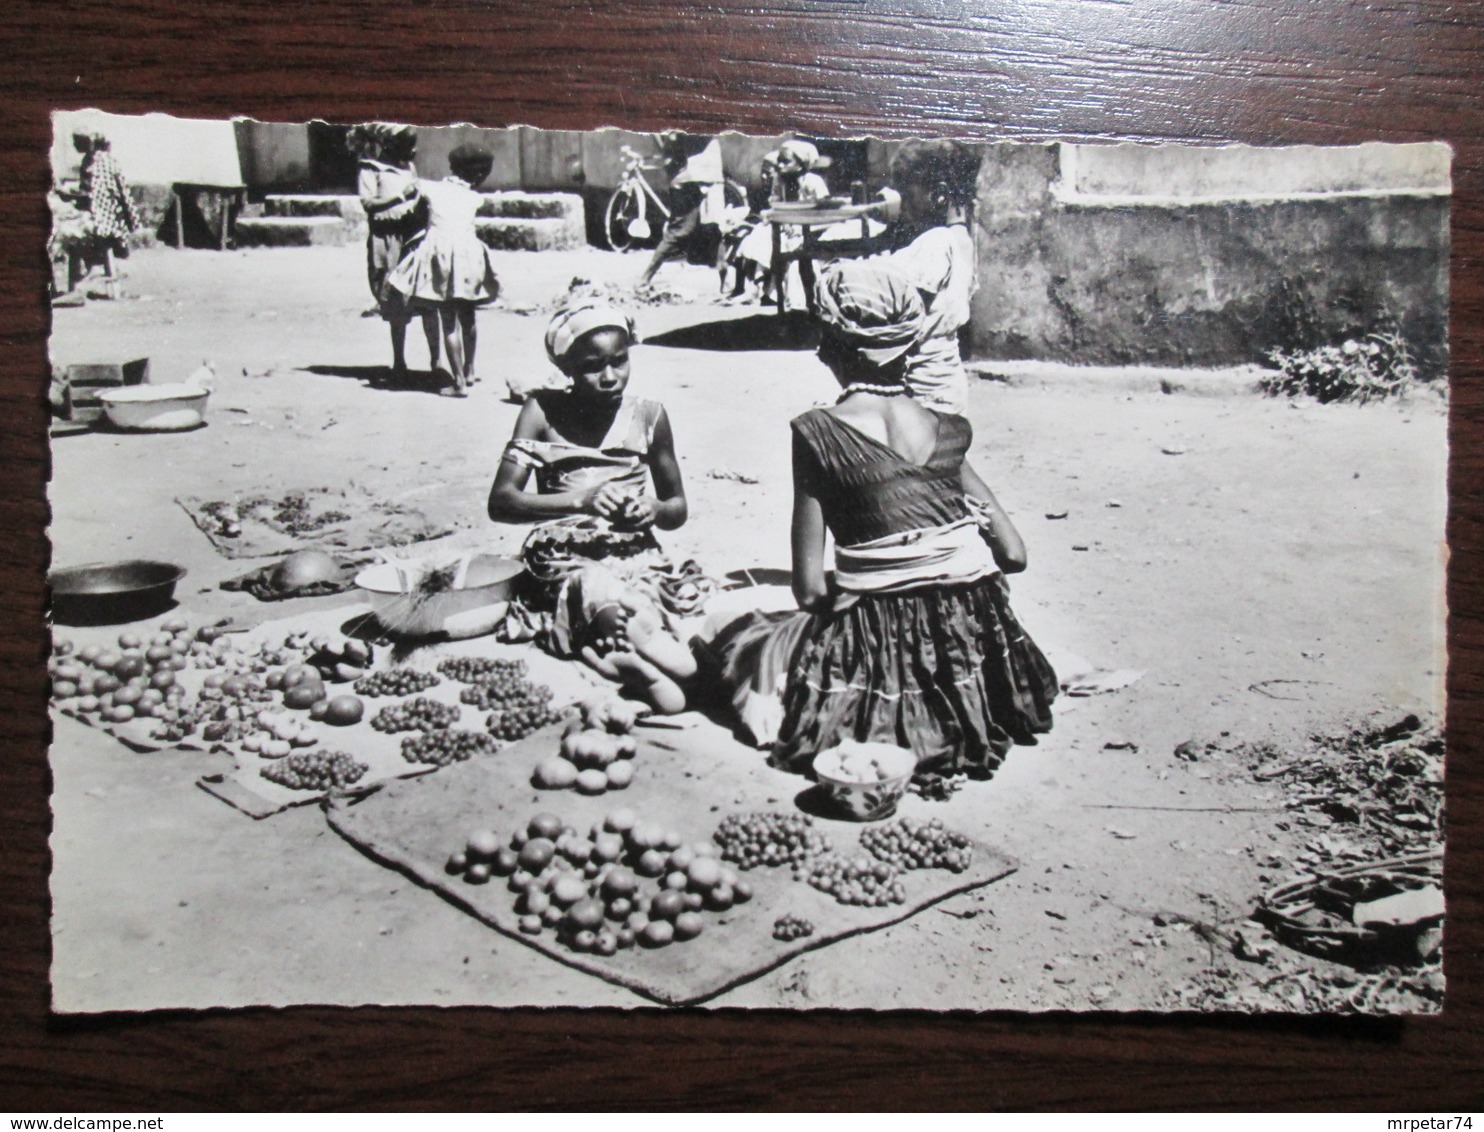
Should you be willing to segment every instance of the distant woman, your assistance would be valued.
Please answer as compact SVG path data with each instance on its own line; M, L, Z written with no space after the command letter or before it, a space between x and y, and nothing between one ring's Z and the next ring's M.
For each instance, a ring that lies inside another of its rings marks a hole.
M110 284L117 276L115 258L127 255L129 238L139 222L122 170L112 153L109 140L101 133L79 131L73 135L74 148L81 156L78 187L61 195L80 210L81 215L68 231L60 233L62 246L68 259L68 290L76 289L94 263L101 262Z
M368 220L367 259L368 282L380 314L390 327L394 377L406 375L405 340L412 313L403 295L386 287L387 276L426 233L426 208L419 193L417 174L413 163L417 134L411 126L382 123L371 123L351 128L346 147L358 157L358 192ZM435 312L426 309L421 316L430 358L430 369L436 369L440 354L438 318Z

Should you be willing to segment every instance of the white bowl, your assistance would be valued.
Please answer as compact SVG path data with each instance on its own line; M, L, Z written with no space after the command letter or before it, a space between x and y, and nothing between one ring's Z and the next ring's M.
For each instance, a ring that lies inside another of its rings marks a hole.
M893 744L847 741L815 755L813 769L820 786L839 810L855 820L868 821L889 817L896 809L916 768L916 755L911 751Z
M355 584L366 596L376 617L386 629L408 636L427 636L444 633L457 637L482 635L493 630L506 609L513 588L524 567L520 561L487 554L471 555L461 586L421 596L404 588L404 572L394 563L381 563L366 568L355 577Z
M102 391L98 396L108 420L118 428L140 431L179 431L194 428L202 424L210 392L198 386L183 384L161 384L157 385L140 385Z

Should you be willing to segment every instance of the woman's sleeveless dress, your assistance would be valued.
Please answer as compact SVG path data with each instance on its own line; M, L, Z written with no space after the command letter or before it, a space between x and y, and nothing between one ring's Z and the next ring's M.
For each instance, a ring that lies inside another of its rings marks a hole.
M1004 576L997 572L963 584L936 584L856 597L852 605L829 614L763 614L741 618L723 630L708 648L725 684L765 689L772 672L782 677L781 720L770 761L781 768L807 773L814 755L846 739L895 743L917 753L919 773L991 775L1013 743L1029 744L1049 729L1057 682L1051 666L1014 617ZM791 422L802 451L806 485L820 501L826 525L839 546L856 546L895 534L958 523L969 516L959 475L973 432L964 417L938 413L939 433L933 454L917 465L826 411L816 408Z

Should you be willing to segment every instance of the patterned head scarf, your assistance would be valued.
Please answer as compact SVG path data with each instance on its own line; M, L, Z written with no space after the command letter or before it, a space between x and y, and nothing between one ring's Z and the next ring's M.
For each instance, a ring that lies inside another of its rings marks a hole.
M549 323L545 337L545 346L549 359L560 368L562 360L580 338L598 329L616 328L625 332L631 344L639 341L633 319L628 313L605 301L595 299L581 301L556 312Z
M817 316L827 329L852 346L876 366L883 366L903 356L918 344L925 332L926 314L918 289L901 271L886 264L869 260L843 260L831 265L821 274L816 287Z

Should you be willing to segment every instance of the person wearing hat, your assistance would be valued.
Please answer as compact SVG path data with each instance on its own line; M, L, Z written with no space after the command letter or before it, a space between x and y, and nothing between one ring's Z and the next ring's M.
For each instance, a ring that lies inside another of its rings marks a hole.
M424 235L427 223L426 206L418 189L418 177L413 161L418 136L412 126L377 122L352 127L347 136L347 148L358 157L358 192L368 220L367 257L368 284L377 304L377 311L390 328L394 377L401 378L407 373L405 350L406 331L413 315L404 296L386 287L387 276ZM431 310L423 310L421 317L432 370L440 360L440 338L437 314Z
M535 392L524 403L490 492L488 507L489 518L501 522L529 522L579 515L596 516L623 530L676 529L686 521L688 509L667 412L659 402L628 396L631 347L639 341L630 315L600 299L580 300L553 315L544 338L548 357L567 379L566 389ZM525 490L533 473L537 492Z
M1025 546L1008 517L966 459L973 431L965 417L927 409L909 396L905 381L907 357L921 341L928 319L916 284L883 260L844 260L825 268L818 284L817 314L823 333L818 355L842 387L837 402L793 419L792 589L801 613L743 615L724 627L703 651L747 730L772 749L772 765L807 773L815 754L847 740L886 742L913 750L919 776L991 776L1013 744L1029 744L1052 725L1050 706L1057 692L1056 674L1011 612L1004 575L1026 568ZM834 540L834 571L826 570L826 544Z

